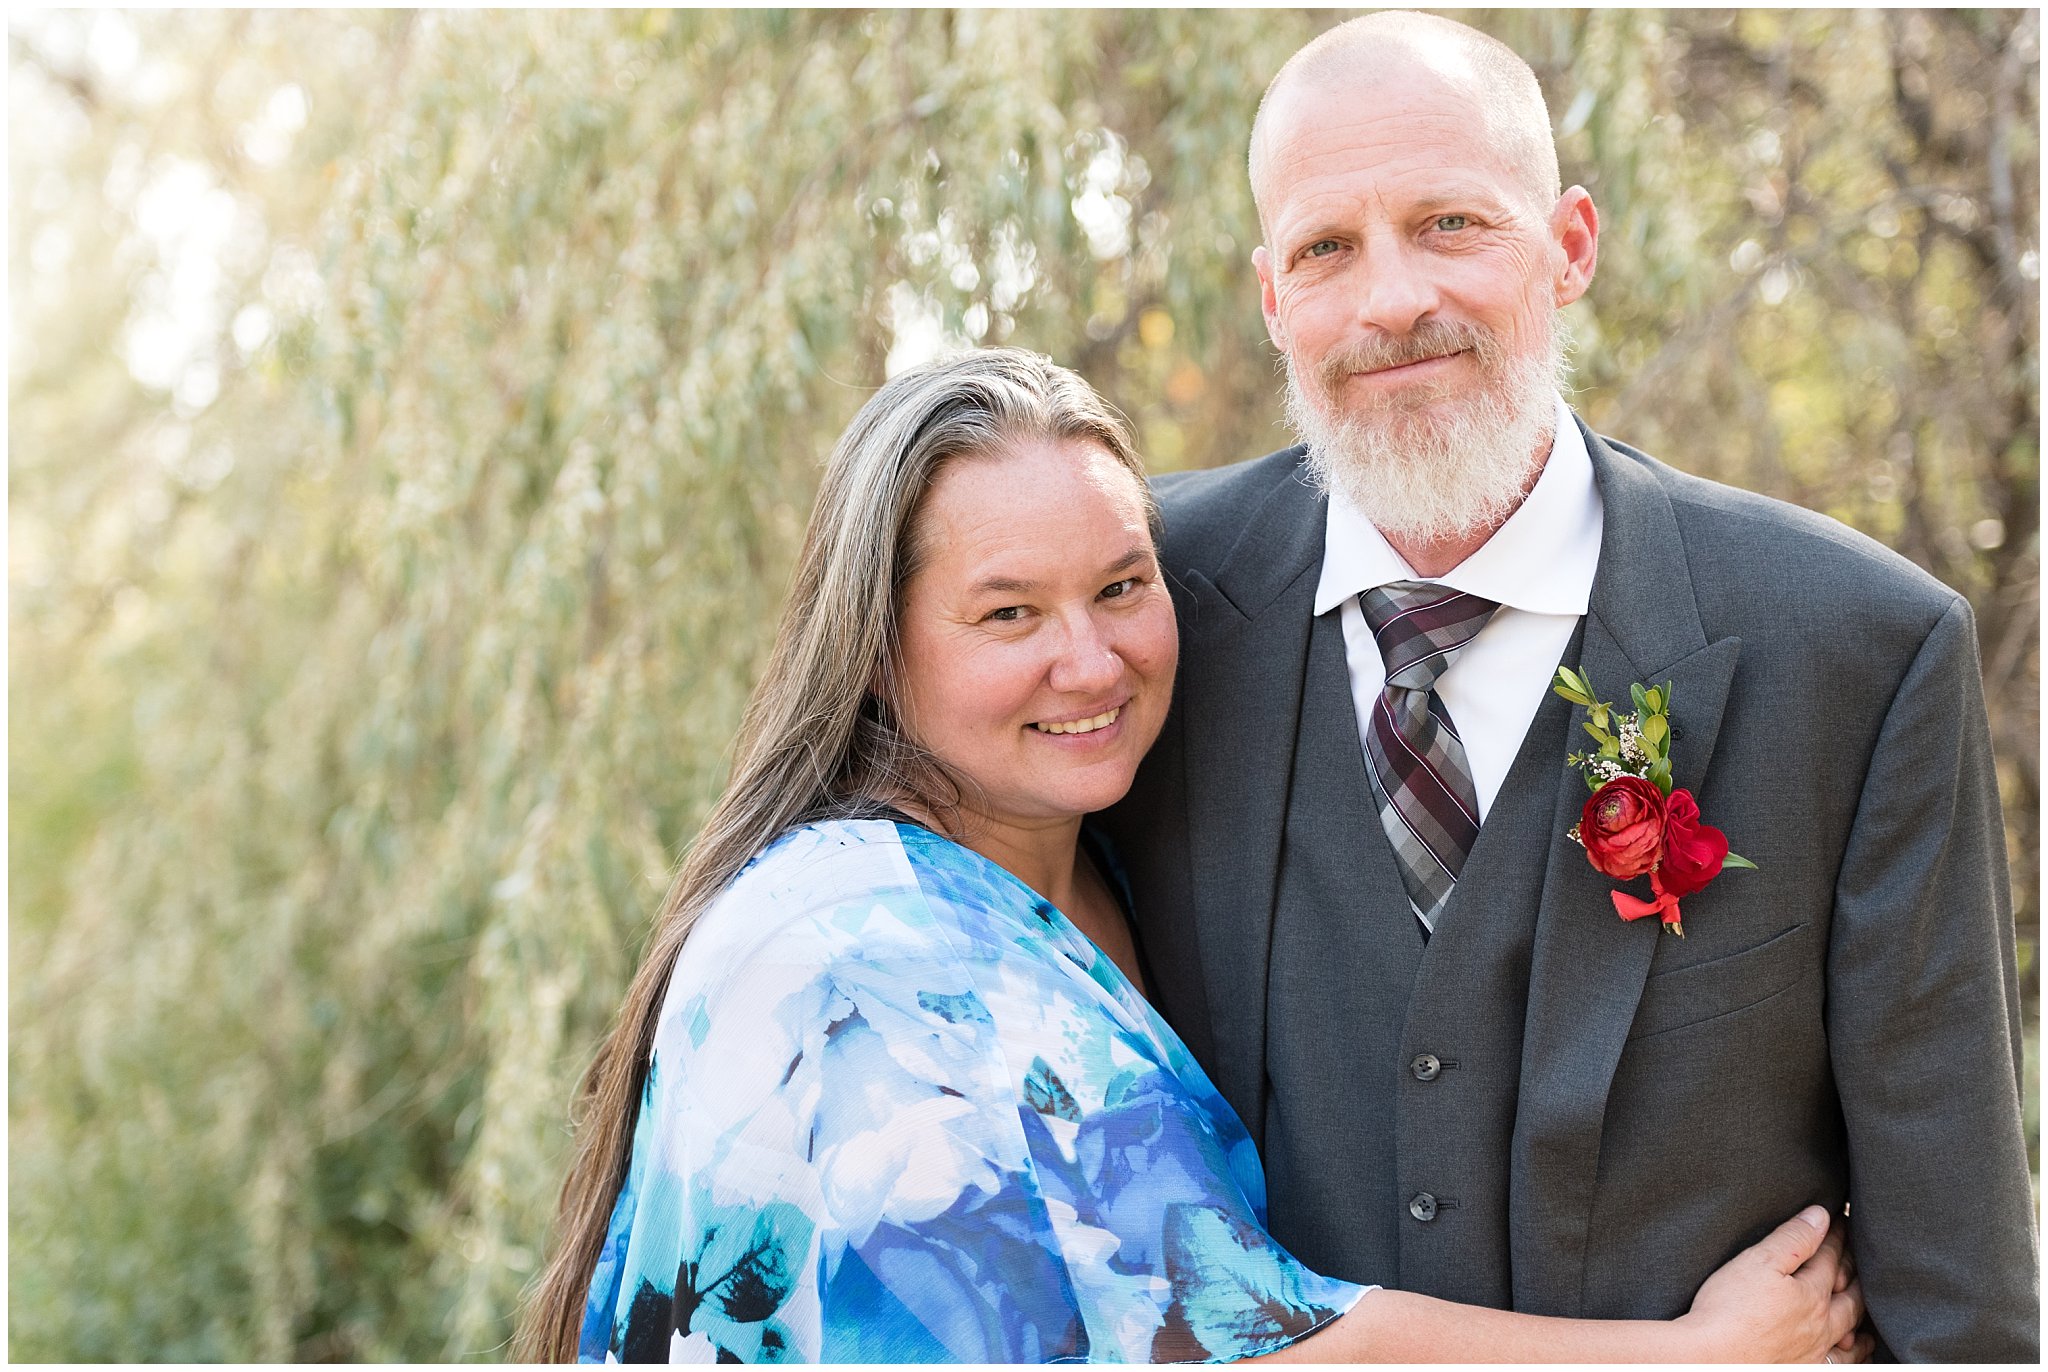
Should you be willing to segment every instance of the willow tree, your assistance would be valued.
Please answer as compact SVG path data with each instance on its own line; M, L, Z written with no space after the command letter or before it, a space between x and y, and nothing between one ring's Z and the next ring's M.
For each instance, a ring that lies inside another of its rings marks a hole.
M535 1266L565 1151L571 1087L613 1008L672 863L716 792L828 441L890 369L943 346L1012 341L1074 363L1133 416L1155 467L1223 463L1284 444L1247 255L1258 236L1241 162L1257 91L1327 13L51 14L16 19L12 36L10 1334L25 1359L490 1357ZM1549 90L1567 170L1604 208L1601 282L1575 313L1585 412L1682 466L1801 500L1870 530L1970 593L1983 627L2022 919L2033 937L2037 795L2036 27L2029 13L1834 15L1467 14L1530 56Z

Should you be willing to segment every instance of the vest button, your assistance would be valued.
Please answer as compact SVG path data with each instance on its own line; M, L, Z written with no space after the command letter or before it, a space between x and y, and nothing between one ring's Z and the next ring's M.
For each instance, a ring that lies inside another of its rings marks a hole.
M1424 1053L1415 1057L1411 1063L1412 1074L1418 1081L1429 1082L1437 1079L1441 1071L1441 1062L1434 1054Z
M1431 1221L1437 1216L1438 1202L1432 1194L1424 1192L1413 1197L1409 1203L1409 1211L1416 1220L1426 1223Z

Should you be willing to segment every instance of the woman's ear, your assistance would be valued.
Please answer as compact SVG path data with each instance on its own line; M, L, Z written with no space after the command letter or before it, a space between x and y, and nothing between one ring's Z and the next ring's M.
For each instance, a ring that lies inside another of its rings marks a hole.
M871 674L867 683L862 704L862 712L871 712L874 717L886 722L894 719L898 713L894 706L895 694L894 675L885 662L877 666Z

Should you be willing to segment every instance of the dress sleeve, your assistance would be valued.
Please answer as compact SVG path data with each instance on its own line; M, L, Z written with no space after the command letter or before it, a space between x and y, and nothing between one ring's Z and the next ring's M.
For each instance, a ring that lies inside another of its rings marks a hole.
M930 910L888 901L814 925L734 970L709 998L677 1007L664 1021L627 1207L634 1211L616 1296L616 1357L886 1362L1204 1361L1272 1352L1338 1316L1360 1289L1309 1274L1265 1233L1231 1145L1168 1063L1145 1051L1057 960L979 946Z

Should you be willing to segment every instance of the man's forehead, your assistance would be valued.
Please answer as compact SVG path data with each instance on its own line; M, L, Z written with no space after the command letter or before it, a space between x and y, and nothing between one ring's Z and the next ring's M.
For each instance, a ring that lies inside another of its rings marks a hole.
M1263 184L1254 184L1254 195L1264 203L1287 183L1306 149L1346 144L1394 150L1405 144L1416 144L1419 154L1437 157L1456 149L1457 159L1494 169L1497 140L1491 135L1485 103L1468 89L1461 89L1427 71L1407 77L1351 83L1330 81L1293 90L1269 109L1254 170Z
M1448 83L1473 85L1484 77L1473 44L1461 35L1428 31L1347 44L1320 55L1305 65L1301 75L1309 82L1332 75L1389 77L1405 71L1431 74Z
M1304 147L1343 141L1348 128L1387 150L1408 142L1435 146L1435 156L1457 151L1454 160L1510 178L1540 210L1557 194L1554 154L1550 152L1548 119L1530 73L1512 53L1459 26L1446 23L1442 32L1429 25L1382 33L1353 32L1348 42L1304 50L1282 72L1260 105L1248 167L1263 232L1270 233L1277 200L1288 197L1291 172L1283 167Z
M1281 140L1307 123L1328 124L1337 120L1378 115L1437 115L1473 121L1484 119L1484 84L1469 57L1461 53L1447 56L1444 63L1408 59L1407 53L1391 53L1302 73L1275 93L1271 132Z

